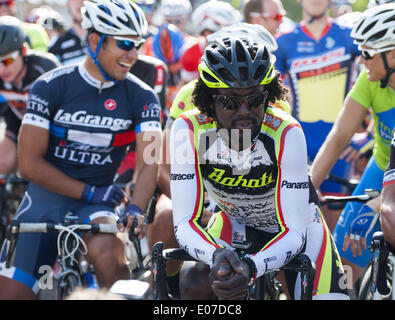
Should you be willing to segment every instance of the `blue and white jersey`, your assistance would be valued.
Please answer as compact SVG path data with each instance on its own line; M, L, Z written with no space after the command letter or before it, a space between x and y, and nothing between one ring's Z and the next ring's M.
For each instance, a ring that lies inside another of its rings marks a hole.
M298 24L292 31L277 36L278 49L273 53L276 57L276 68L279 72L288 76L293 98L292 114L301 124L306 136L309 156L312 161L324 141L343 105L344 99L349 90L353 78L354 60L359 53L358 49L350 35L351 29L340 26L331 20L318 40L313 37L303 22Z
M46 160L63 172L71 177L86 183L98 186L111 184L118 167L125 155L127 146L132 143L139 132L150 131L161 131L160 120L160 114L161 108L157 96L149 86L131 74L124 81L102 83L92 77L82 64L62 67L53 70L40 77L35 83L30 92L26 112L22 123L37 126L50 131Z

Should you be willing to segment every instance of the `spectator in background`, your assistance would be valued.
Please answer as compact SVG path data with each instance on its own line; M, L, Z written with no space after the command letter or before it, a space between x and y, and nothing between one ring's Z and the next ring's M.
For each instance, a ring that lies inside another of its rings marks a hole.
M351 3L355 0L352 1L348 0L331 0L330 6L329 4L333 17L336 18L347 13L353 12L352 11Z
M293 21L285 17L286 12L280 0L251 0L246 2L243 8L243 13L245 22L252 24L258 24L263 26L273 35L277 34L281 25L284 24L288 25L282 29L290 28L294 25Z
M22 25L27 36L27 41L29 45L32 49L47 52L48 50L49 37L43 27L34 23L29 23L27 22ZM0 0L0 16L16 16L15 11L15 0Z
M208 44L206 37L211 34L219 30L223 27L232 25L241 21L242 17L240 13L228 3L224 1L210 0L210 1L203 3L194 10L191 16L192 27L198 37L193 41L187 42L181 59L182 63L181 77L183 82L188 82L199 77L198 65L205 49Z
M189 21L189 18L192 11L192 6L189 0L162 0L160 5L157 11L160 16L161 14L162 23L172 24L178 27L184 34L186 33L185 29Z
M354 68L354 62L359 53L358 49L350 35L351 29L338 25L329 15L329 5L331 0L298 0L302 8L302 20L293 30L277 37L278 50L274 52L276 56L276 69L286 76L291 90L292 115L299 121L305 133L306 137L309 161L313 161L319 149L330 131L337 116L342 108L345 96L348 92L352 83ZM321 191L325 194L339 194L347 192L342 186L334 182L326 180L321 187ZM341 210L333 210L323 205L323 211L329 227L332 232ZM347 178L350 170L350 164L340 159L331 173L337 176Z
M157 34L153 37L152 48L153 55L167 64L168 74L166 93L166 103L167 109L170 109L175 96L181 84L181 59L184 42L184 36L181 30L176 26L172 24L163 24L158 29Z
M17 18L12 16L2 16L0 19L0 93L6 103L6 109L3 114L6 126L5 136L0 137L0 174L8 174L17 167L17 148L18 134L22 119L25 113L27 100L29 92L34 81L45 72L59 66L57 59L52 54L31 50L26 42L26 34L23 27L23 22Z
M81 8L83 5L83 0L67 0L67 7L72 19L72 24L71 28L58 38L56 42L49 48L49 51L57 56L59 60L62 64L70 64L76 62L82 61L86 54L87 50L85 44L84 44L87 33L81 26L82 17L81 16Z
M61 14L50 6L44 5L30 11L25 20L31 23L35 23L43 27L46 31L48 35L49 39L48 47L51 47L56 41L59 37L61 35L66 31L66 26L63 18Z

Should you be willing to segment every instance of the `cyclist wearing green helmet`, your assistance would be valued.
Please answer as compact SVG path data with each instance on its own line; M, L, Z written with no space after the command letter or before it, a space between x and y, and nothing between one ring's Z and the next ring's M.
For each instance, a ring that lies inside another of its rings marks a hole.
M316 265L316 280L314 284L313 299L348 299L345 288L341 288L342 266L320 209L315 191L308 177L306 140L299 123L289 114L268 104L286 98L286 90L274 65L275 60L264 44L256 42L249 35L236 37L227 35L218 38L207 47L199 67L200 75L192 95L192 102L198 108L185 112L172 125L170 143L171 165L170 186L171 190L175 236L180 246L200 262L184 265L180 275L180 290L182 299L210 299L216 297L224 299L244 299L248 293L248 287L253 284L257 277L282 267L301 252L306 253ZM219 208L205 228L201 224L204 200L204 188ZM299 281L293 271L285 271L290 298L300 299ZM240 257L236 252L237 244L246 245L246 255Z

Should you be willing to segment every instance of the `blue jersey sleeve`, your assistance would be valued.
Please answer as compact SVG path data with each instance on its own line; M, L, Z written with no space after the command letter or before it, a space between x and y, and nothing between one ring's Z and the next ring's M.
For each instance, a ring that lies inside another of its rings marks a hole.
M55 93L59 93L63 90L59 89L62 87L55 81L50 81L51 76L47 76L47 74L43 74L34 84L32 88L29 93L28 100L26 108L26 112L23 119L22 124L28 124L40 127L49 130L50 126L50 123L54 116L56 103L54 95ZM58 86L58 88L54 88L54 86Z
M141 132L146 131L161 131L160 117L161 113L161 106L157 94L149 87L143 83L139 81L135 80L144 89L139 92L139 96L135 99L137 106L136 111L134 114L134 126L136 135Z

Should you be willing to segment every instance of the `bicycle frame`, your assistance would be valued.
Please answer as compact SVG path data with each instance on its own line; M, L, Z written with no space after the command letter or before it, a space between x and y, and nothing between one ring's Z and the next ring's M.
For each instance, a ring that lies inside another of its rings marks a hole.
M164 251L164 246L162 242L157 242L152 249L153 279L152 288L153 300L169 300L166 278L166 261L169 260L192 261L198 261L181 248L165 249ZM312 299L315 274L315 268L314 264L306 254L300 253L292 260L287 264L282 267L282 269L287 269L296 271L301 273L301 300L310 300ZM268 280L272 273L269 273L257 279L257 284L262 285ZM242 246L242 251L247 249L247 246ZM274 297L276 293L272 292L268 292ZM273 287L269 285L269 289L270 291Z

